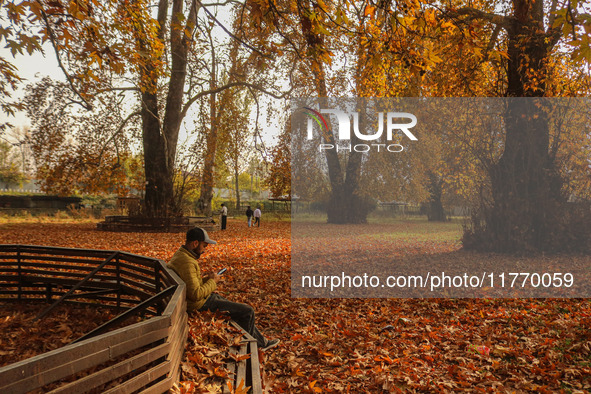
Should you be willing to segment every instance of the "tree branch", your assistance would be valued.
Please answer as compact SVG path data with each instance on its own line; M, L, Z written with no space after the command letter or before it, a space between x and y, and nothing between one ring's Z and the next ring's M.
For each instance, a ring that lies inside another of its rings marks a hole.
M558 0L552 0L552 2L549 13L549 29L552 29L553 26L556 18L556 10L558 2Z
M121 132L131 118L142 114L141 111L136 111L129 115L122 123L117 130L105 143L99 154L99 160L97 166L101 166L100 165L102 158L104 152L109 143Z
M76 88L71 77L67 71L61 59L54 31L51 27L48 16L47 15L42 7L40 7L42 17L47 29L51 43L55 53L59 68L62 70L72 90L82 101L76 101L74 102L80 105L87 110L92 110L92 106L82 95Z
M290 90L280 95L270 92L266 90L262 87L258 85L241 81L232 82L216 88L200 92L191 98L189 100L184 106L180 117L184 118L188 110L192 104L200 98L207 95L214 94L218 93L227 89L237 86L248 87L257 90L274 98L278 99L282 99L288 96L293 90L293 85Z
M456 10L450 10L443 13L444 17L455 19L459 19L463 16L462 21L485 20L503 28L509 30L514 21L514 18L486 12L470 7L463 7Z
M246 47L252 51L257 53L261 56L268 59L273 58L269 55L263 54L263 53L249 44L242 40L238 37L229 31L206 7L203 7L203 9L214 22L227 34L232 38L236 40ZM203 5L201 1L199 0L198 0L201 5Z
M206 7L217 6L222 6L222 7L227 5L230 4L242 5L242 2L241 2L237 0L228 0L224 2L202 4L202 6Z

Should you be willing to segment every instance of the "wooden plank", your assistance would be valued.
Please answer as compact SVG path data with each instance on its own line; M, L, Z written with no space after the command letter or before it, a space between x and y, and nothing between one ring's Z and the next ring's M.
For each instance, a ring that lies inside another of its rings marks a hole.
M140 299L146 299L150 297L155 293L153 292L147 292L140 290L136 288L130 287L125 283L121 283L121 296L132 296L137 297Z
M167 358L171 363L170 368L168 372L166 381L168 381L166 388L166 390L170 389L174 383L179 381L180 373L180 366L183 356L185 349L188 332L187 318L185 314L185 318L182 322L182 328L178 326L177 331L182 334L177 338L172 339L173 346L171 351Z
M20 300L26 302L33 301L37 303L41 302L46 304L46 296L47 294L45 290L27 290L20 293L25 297ZM114 305L110 305L105 303L74 301L68 298L63 303L99 307L113 307ZM123 298L120 305L124 308L131 308L140 303L140 301ZM116 297L100 296L93 296L92 300L112 302L114 304L118 301ZM16 290L0 290L0 295L16 296L19 292ZM18 298L8 297L3 297L1 301L14 302L18 301Z
M228 386L228 382L230 382L234 390L236 387L236 372L237 367L236 362L232 361L231 361L226 364L226 368L229 370L229 374L230 378L226 380L225 384L222 389L224 394L230 394L231 392ZM238 353L238 349L236 347L232 346L228 349L231 354L236 354Z
M171 343L165 343L112 366L106 368L51 391L52 394L76 394L85 392L105 384L129 373L166 355L170 351Z
M50 392L56 394L58 393L63 394L67 393L76 394L87 391L119 378L145 365L170 354L173 348L182 342L184 349L184 343L183 338L188 330L185 319L185 333L172 327L167 331L170 335L167 342L128 359L71 383ZM171 382L169 387L159 393L161 393L165 391L172 386ZM179 364L181 358L177 356Z
M48 255L38 255L36 256L28 255L21 256L23 266L24 264L33 265L44 264L41 266L50 268L57 267L66 269L80 267L87 268L91 268L100 264L103 261L99 259L93 260L85 258L77 258L67 257ZM57 262L62 263L76 263L74 264L56 264ZM55 263L39 263L42 262L46 262L51 261ZM84 265L77 265L79 264L86 264Z
M173 293L175 289L172 287L170 287L157 294L134 307L124 312L88 333L83 336L75 341L74 342L82 341L88 338L98 335L102 333L112 326L120 323L144 311L147 307L152 305L156 303L164 297L169 295Z
M245 388L247 384L246 375L246 364L247 364L246 360L242 360L237 362L236 384L236 388L240 386L242 381ZM238 355L243 356L247 354L247 343L240 344Z
M155 290L155 286L150 286L146 284L132 280L123 276L121 278L121 283L123 283L128 286L142 289L150 293L150 294L154 294Z
M26 253L42 253L70 255L74 255L93 256L105 258L115 252L115 251L104 250L100 249L93 249L71 248L51 246L33 245L12 245L19 247L21 252Z
M104 259L116 251L90 249L70 248L56 247L32 245L13 245L20 248L21 253L29 253L37 255L41 255L44 254L49 255L70 256L93 257ZM17 249L11 250L0 248L0 252L16 253ZM0 258L2 258L1 253Z
M49 283L57 285L72 286L80 282L79 280L66 278L44 277L38 276L24 275L20 278L22 278L22 282L31 283ZM88 281L89 285L82 288L90 288L111 289L115 290L118 288L117 283L111 280L105 281Z
M160 271L163 275L163 278L167 284L183 282L174 271L170 269L164 261L160 260L159 259L160 266L161 264Z
M177 307L171 315L170 316L172 322L181 320L179 319L184 319L188 315L186 311L186 300L183 296L183 298L181 298L177 304Z
M186 341L188 334L188 325L187 323L188 319L186 314L185 318L179 322L179 324L171 328L175 335L168 340L177 344L171 349L171 353L168 355L167 359L180 362L185 350Z
M186 288L184 284L176 286L176 289L168 303L168 304L162 315L165 316L170 316L173 321L177 319L179 314L186 312Z
M253 337L246 331L233 320L230 320L230 324L235 328L240 331L243 336L244 337L242 342L257 342L257 340Z
M125 263L126 262L120 262L120 267L123 268L133 271L136 271L143 274L147 277L152 278L154 277L154 272L153 268L148 269L148 268L133 265Z
M83 272L69 272L65 271L59 272L50 272L39 270L28 268L30 269L23 269L20 271L24 274L31 274L40 276L51 277L65 277L84 278L88 274ZM106 281L115 278L112 276L107 276L99 274L94 276L95 279Z
M43 290L24 290L20 292L23 295L45 295L47 291ZM0 290L0 294L19 294L18 290ZM33 297L36 299L39 297Z
M138 279L155 287L156 281L153 272L151 276L145 276L145 275L130 271L122 267L121 271L120 269L120 274L123 279L124 275L129 279L129 278Z
M249 348L251 356L250 358L251 378L251 386L252 394L262 394L262 382L260 370L260 363L258 351L258 346L256 341L249 343Z
M184 353L187 336L190 327L187 324L187 319L186 315L183 321L184 329L182 330L176 330L176 332L182 333L180 337L176 337L170 340L171 343L175 343L176 347L173 346L173 349L167 358L171 363L167 378L145 389L140 393L149 394L159 394L165 392L171 388L174 383L178 382L180 375L180 365L183 353Z
M121 309L114 305L106 304L104 303L99 305L95 302L93 303L87 302L69 301L65 301L66 304L89 307L96 307L98 306L102 308L106 308L116 310ZM44 297L29 298L25 298L19 299L15 297L13 298L2 298L2 302L15 303L26 303L29 301L39 302L40 300L44 300ZM16 291L13 295L17 295ZM44 295L44 293L42 294L39 295Z
M258 349L257 340L239 326L234 320L230 321L231 325L240 331L244 337L243 342L244 345L248 345L250 354L250 358L247 362L248 372L247 376L248 380L244 383L250 385L253 394L258 394L262 393L262 382L260 372L260 362L258 356Z
M84 354L74 359L65 359L67 361L54 367L31 375L23 379L14 381L10 384L0 388L0 392L4 393L20 393L33 390L64 378L114 359L133 350L137 349L159 340L166 336L168 332L167 328L156 331L149 332L141 337L137 337L125 342L103 348L92 353Z
M170 388L172 388L173 384L177 382L179 378L175 379L171 377L167 377L166 379L162 380L151 386L150 386L139 392L139 394L160 394L169 392Z
M122 252L121 256L120 256L124 261L141 265L145 267L147 267L153 270L155 265L156 265L157 260L156 258L152 258L145 256L138 255L126 252Z
M165 375L169 371L170 367L170 361L166 361L162 363L118 385L118 386L104 392L103 394L125 394L133 392L142 388L157 379Z
M151 319L112 331L97 338L93 338L86 341L74 344L69 344L62 348L58 349L0 368L0 382L11 382L49 370L60 364L64 360L75 360L86 355L95 353L101 350L118 346L122 343L141 337L157 330L166 329L170 328L170 320L166 317L156 317ZM0 387L0 392L2 392L2 387Z
M184 281L171 269L167 267L166 266L166 270L161 271L165 273L167 277L168 277L175 283L180 284L184 284Z

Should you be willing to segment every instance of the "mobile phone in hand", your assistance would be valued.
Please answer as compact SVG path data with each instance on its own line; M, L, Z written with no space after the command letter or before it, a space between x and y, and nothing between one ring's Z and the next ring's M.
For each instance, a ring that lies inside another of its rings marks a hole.
M221 270L217 272L217 275L223 275L227 270L227 268L225 268L221 269Z

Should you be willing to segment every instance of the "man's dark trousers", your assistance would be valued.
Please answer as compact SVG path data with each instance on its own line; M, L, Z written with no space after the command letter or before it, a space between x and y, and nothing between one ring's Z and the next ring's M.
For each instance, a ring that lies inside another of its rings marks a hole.
M207 299L204 305L198 311L202 311L208 310L213 312L217 311L228 312L230 316L236 323L257 340L258 347L264 347L267 341L255 326L255 314L254 309L250 306L245 304L233 302L228 300L216 293L212 293Z

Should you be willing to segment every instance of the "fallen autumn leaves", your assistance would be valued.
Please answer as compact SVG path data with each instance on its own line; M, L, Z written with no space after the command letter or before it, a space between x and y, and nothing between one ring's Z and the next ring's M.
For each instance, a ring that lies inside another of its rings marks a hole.
M257 320L264 334L282 339L281 345L265 354L263 362L265 391L272 393L369 392L528 392L588 392L591 388L591 303L586 299L473 299L291 299L290 294L290 224L286 222L264 223L264 227L247 229L244 224L230 221L229 230L210 234L219 244L208 249L201 262L203 271L229 267L219 292L230 299L251 304L257 312ZM99 233L89 224L20 224L0 226L0 242L121 250L168 260L182 241L182 234ZM193 333L187 347L187 361L183 369L183 387L193 392L215 392L220 390L227 345L237 335L223 321L208 314L195 313L190 316ZM407 241L409 249L418 254L423 246L430 253L443 252L437 258L445 258L445 253L457 249L449 239L431 239ZM487 356L471 350L471 346L487 346L491 351Z

